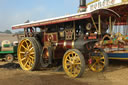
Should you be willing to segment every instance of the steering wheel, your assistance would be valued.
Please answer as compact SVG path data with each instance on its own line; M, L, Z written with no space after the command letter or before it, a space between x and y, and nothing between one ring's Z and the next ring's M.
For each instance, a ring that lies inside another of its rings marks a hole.
M28 28L30 29L29 36L32 37L34 36L34 29L32 28Z

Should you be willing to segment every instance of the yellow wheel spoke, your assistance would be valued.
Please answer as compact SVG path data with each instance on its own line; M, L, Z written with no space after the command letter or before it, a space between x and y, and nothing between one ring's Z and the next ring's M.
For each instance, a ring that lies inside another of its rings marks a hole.
M96 65L97 63L95 62L91 67L97 66Z
M105 62L104 61L100 61L100 63L105 64Z
M72 70L72 66L71 65L68 69L68 70Z
M33 45L30 43L28 47L29 48Z
M28 50L24 45L20 45L26 50Z
M32 64L33 64L32 61L32 59L30 59L29 63Z
M73 61L67 59L66 61L70 63Z
M71 57L69 55L68 57L71 62Z
M105 59L104 58L104 56L99 59L101 60Z
M80 65L77 65L76 68L80 70L81 69Z
M25 52L20 52L20 54L25 54Z
M74 63L75 65L78 64L82 64L80 63Z
M34 59L34 57L32 56L28 56L32 59Z
M66 66L70 66L71 64L70 63L66 63Z
M99 63L97 64L100 66L101 66L99 70L102 70L104 67L105 66Z
M34 48L32 46L29 50L29 52L34 52Z
M28 53L31 55L32 55L36 54L33 52Z
M74 73L74 74L78 74L79 73L79 69L75 68Z
M32 61L32 65L34 63L34 59L32 59L31 63Z
M30 63L33 64L34 62L34 58L29 57Z
M75 57L74 62L77 63L79 62L80 64L80 58Z
M27 40L25 40L25 42L27 46L28 49L29 46Z
M25 57L20 60L22 61L26 60L26 57Z
M28 65L29 60L28 58L24 65L26 68L27 63Z

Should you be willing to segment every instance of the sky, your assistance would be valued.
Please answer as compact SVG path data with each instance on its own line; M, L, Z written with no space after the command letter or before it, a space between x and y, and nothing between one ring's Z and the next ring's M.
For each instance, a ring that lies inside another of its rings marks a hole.
M37 20L41 20L54 17L63 16L63 15L77 13L77 11L79 7L79 0L0 0L0 31L4 31L8 29L14 32L15 32L15 31L11 29L12 25L20 24L23 23L28 20L33 21ZM93 0L87 0L87 3L91 1Z

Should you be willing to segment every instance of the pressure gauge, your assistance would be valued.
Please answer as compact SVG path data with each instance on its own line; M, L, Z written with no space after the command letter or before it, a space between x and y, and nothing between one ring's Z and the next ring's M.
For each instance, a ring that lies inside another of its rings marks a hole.
M90 31L92 27L91 23L88 23L86 26L86 30Z

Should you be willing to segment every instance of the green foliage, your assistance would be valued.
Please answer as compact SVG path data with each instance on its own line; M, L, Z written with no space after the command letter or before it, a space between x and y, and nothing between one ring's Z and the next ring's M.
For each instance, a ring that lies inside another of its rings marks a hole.
M17 34L24 34L24 31L19 31L17 32L15 33Z
M12 34L13 33L9 30L4 30L6 31L0 31L0 33Z
M11 34L13 33L9 30L5 30L4 33Z

